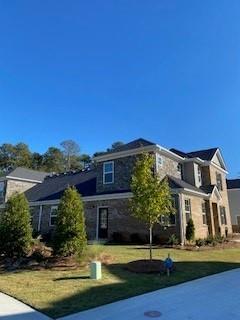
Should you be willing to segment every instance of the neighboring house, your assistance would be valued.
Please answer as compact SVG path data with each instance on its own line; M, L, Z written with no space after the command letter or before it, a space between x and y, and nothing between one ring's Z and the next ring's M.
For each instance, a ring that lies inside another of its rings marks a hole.
M240 232L240 179L229 179L227 180L227 184L229 203L231 216L233 232Z
M171 190L176 213L167 219L162 216L161 223L154 230L154 234L166 239L173 233L184 243L187 223L190 217L194 220L196 238L204 238L210 235L224 235L232 233L232 229L229 208L226 181L226 167L219 148L186 153L173 149L169 150L155 143L142 139L138 139L95 157L93 167L82 171L49 176L41 183L37 184L25 192L30 204L34 229L42 233L47 233L53 229L56 221L56 210L63 192L69 186L75 186L82 196L84 203L88 239L111 239L113 233L121 233L126 235L137 234L147 234L147 229L145 225L130 215L129 208L129 200L132 196L130 188L131 178L137 157L144 152L149 152L155 156L155 170L161 179L167 176Z

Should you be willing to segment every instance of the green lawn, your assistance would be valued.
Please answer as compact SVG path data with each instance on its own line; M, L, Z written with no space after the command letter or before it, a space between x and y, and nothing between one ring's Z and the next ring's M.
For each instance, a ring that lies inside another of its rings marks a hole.
M228 270L233 268L240 267L240 248L217 250L210 250L197 252L171 249L154 249L154 258L164 259L169 252L176 264L176 271L168 278L167 276L135 274L124 270L123 266L126 262L138 259L148 258L148 251L144 247L128 246L104 246L104 252L111 255L115 258L113 263L103 268L103 279L99 281L90 280L88 270L83 271L79 270L69 271L23 271L4 273L0 273L0 291L7 293L17 298L54 318L101 305L132 296L194 279L208 275Z

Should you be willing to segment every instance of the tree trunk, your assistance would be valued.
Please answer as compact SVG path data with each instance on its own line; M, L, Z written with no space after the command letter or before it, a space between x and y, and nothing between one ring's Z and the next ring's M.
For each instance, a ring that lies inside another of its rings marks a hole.
M152 226L150 226L149 229L149 247L150 253L149 251L150 255L150 261L152 261Z

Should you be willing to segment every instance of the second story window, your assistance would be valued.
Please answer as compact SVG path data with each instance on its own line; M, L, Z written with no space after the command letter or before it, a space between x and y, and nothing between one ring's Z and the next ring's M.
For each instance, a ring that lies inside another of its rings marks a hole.
M185 210L186 220L187 224L188 222L191 217L191 200L189 199L185 199Z
M223 189L222 179L222 175L220 173L216 172L216 183L219 190L222 191Z
M202 167L198 166L198 172L197 170L198 176L198 181L201 185L202 183L202 179L201 168Z
M108 161L110 162L104 162L103 165L103 184L110 184L114 182L114 162L112 161Z

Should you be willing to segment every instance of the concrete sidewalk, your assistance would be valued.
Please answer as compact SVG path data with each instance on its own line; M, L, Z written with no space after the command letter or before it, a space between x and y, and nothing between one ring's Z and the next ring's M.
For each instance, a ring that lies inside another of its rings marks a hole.
M49 320L50 318L44 315L28 306L21 302L5 294L1 293L0 294L0 319L3 320Z
M240 320L240 268L229 271L178 285L120 301L69 316L61 318L61 320L145 320L153 318L164 320L217 320L221 319L228 320ZM152 317L145 315L149 310Z

